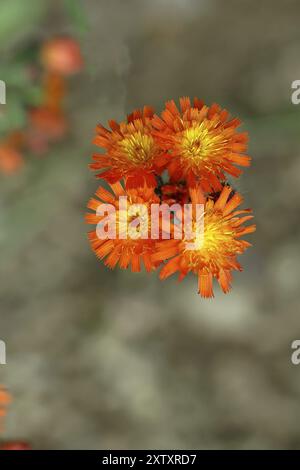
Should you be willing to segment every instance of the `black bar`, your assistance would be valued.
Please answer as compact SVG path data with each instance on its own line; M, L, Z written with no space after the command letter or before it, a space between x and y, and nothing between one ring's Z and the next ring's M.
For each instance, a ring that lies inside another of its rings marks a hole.
M53 466L57 464L68 465L81 465L85 468L96 468L100 466L115 465L120 465L130 468L136 468L146 464L151 465L206 465L202 468L211 468L211 466L217 464L221 465L228 464L240 469L246 466L259 463L260 467L264 463L269 465L274 462L286 469L288 462L299 461L298 451L278 450L244 450L246 451L218 450L214 451L210 450L191 450L187 451L179 450L97 450L89 451L81 450L56 450L52 451L48 450L27 450L22 452L8 451L0 451L0 465L12 463L26 464L30 465L34 463L45 466Z

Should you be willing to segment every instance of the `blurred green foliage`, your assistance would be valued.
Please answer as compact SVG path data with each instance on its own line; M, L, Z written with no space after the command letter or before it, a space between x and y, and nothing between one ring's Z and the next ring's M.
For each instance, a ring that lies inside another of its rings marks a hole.
M83 7L82 2L81 0L64 0L64 4L66 12L69 16L75 27L77 32L84 33L88 32L88 20Z
M25 40L24 47L20 47L21 40L28 37L34 31L46 12L49 3L45 0L30 0L30 2L22 0L1 0L0 7L0 77L7 85L7 98L8 104L4 107L0 117L0 137L15 129L23 127L26 123L26 108L28 104L33 106L39 102L41 98L41 89L32 79L30 72L30 67L33 61L36 60L36 50L29 45Z
M29 34L33 30L34 30L42 17L46 13L49 3L45 0L1 0L0 7L0 52L2 53L7 52L7 50Z
M5 106L3 114L0 117L0 135L6 134L9 131L23 127L26 123L26 107L29 105L33 106L38 104L40 102L42 91L40 86L32 81L28 69L24 63L0 63L1 71L1 78L8 86L7 94L8 96L9 104Z

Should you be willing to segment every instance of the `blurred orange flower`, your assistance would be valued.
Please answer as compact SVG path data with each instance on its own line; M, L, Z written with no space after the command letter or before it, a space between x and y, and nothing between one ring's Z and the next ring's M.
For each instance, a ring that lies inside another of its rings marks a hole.
M11 402L11 398L8 392L4 389L2 385L0 385L0 431L2 427L1 417L2 418L5 416L7 407L10 403Z
M7 442L0 446L0 450L11 450L9 451L16 450L31 450L31 446L28 443L19 441L14 442L14 441L12 442Z
M31 126L38 132L46 137L51 141L56 141L63 137L66 132L67 128L67 122L64 115L61 111L54 111L50 108L44 107L40 107L31 110L29 115L30 119Z
M33 108L29 113L29 119L30 125L27 134L27 143L30 149L36 153L42 153L48 149L48 144L51 143L56 142L63 138L66 133L68 128L68 124L64 114L60 111L45 107Z
M66 37L57 38L51 39L44 44L41 53L41 60L44 67L50 71L58 73L65 76L77 73L83 68L83 59L79 45L74 38Z
M4 143L0 143L0 172L7 174L11 174L17 171L23 166L24 162L23 156L21 152L16 148L12 145L6 142Z

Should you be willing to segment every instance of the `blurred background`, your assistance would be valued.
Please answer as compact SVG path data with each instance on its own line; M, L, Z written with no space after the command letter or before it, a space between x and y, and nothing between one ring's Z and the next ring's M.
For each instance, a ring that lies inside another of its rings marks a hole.
M299 241L300 167L299 108L291 103L291 82L300 78L300 3L296 0L126 0L60 0L0 0L0 77L7 85L6 105L0 107L0 337L7 345L7 366L0 366L0 381L13 395L2 440L24 439L36 449L100 449L169 448L194 449L300 448L300 368L291 363L291 341L300 338L300 258ZM217 102L241 118L250 134L250 153L254 162L235 185L245 196L245 207L253 207L258 231L247 238L254 244L240 259L245 271L235 275L232 293L224 296L216 286L214 300L201 299L197 294L194 276L179 284L172 278L162 283L155 276L108 269L98 262L87 243L86 204L98 185L87 167L94 149L91 142L96 124L112 118L121 119L134 108L151 103L159 113L167 100L185 95L198 96L208 103ZM75 65L60 78L46 71L39 55L44 43L66 35L80 46L83 63L75 51ZM42 102L51 101L56 117L39 113ZM27 129L25 146L23 128Z

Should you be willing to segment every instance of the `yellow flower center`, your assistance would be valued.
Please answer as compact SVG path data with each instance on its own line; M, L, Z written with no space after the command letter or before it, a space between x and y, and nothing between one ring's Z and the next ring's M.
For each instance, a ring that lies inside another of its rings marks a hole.
M148 238L150 232L151 226L151 218L149 210L148 205L142 204L137 204L132 202L129 197L128 205L127 209L119 209L117 213L116 224L118 237L129 240L134 239Z
M201 236L196 229L195 224L193 227L193 233L197 235L191 240L183 239L184 247L184 252L185 258L190 269L198 270L205 266L209 266L212 271L214 267L221 267L226 259L227 256L231 254L236 254L239 242L234 238L234 234L228 220L224 219L220 213L211 211L212 212L206 212L204 218L204 232ZM193 243L193 248L188 248L188 247L190 243Z
M212 157L217 155L225 149L228 142L221 130L217 132L214 128L212 122L205 121L184 130L182 134L181 146L184 159L188 159L190 163L196 165Z
M126 154L131 163L137 166L152 161L155 149L155 145L154 140L151 135L145 134L138 131L124 138L120 143L121 148Z

